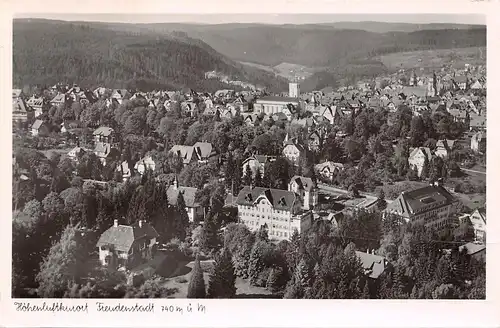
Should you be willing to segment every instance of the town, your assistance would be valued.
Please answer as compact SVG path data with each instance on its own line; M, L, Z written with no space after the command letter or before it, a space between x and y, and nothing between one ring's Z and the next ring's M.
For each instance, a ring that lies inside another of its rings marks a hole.
M486 209L486 66L467 66L425 70L418 67L360 81L353 85L301 93L299 80L290 80L288 92L273 94L243 82L213 93L192 89L152 91L108 88L104 85L85 89L76 82L13 89L13 297L126 298L407 298L420 299L449 298L472 299L485 297ZM204 74L206 79L219 79L215 71Z

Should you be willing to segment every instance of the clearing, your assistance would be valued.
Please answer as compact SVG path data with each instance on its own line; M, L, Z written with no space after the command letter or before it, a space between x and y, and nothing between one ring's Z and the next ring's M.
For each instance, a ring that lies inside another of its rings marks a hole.
M465 64L478 65L486 65L486 47L471 47L469 48L441 49L437 50L430 50L406 52L394 53L380 56L379 59L388 69L412 69L417 67L420 68L441 68L445 65L451 64L455 67L463 68Z

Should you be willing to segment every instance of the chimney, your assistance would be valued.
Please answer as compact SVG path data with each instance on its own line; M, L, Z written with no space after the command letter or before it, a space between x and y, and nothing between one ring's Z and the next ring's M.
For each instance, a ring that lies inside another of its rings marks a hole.
M173 184L174 190L177 190L179 186L177 176L175 176Z
M118 221L116 218L114 221L114 227L118 227Z
M143 220L139 220L138 223L139 228L142 228L143 224Z
M375 249L372 249L372 250L371 254L375 254Z
M370 250L368 248L366 251L367 254L370 254Z

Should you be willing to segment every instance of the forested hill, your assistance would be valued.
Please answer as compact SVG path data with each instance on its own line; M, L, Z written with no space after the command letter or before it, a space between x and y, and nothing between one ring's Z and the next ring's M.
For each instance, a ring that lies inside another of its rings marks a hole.
M160 35L152 33L139 33L132 31L116 31L97 24L88 23L84 24L45 20L15 20L13 28L13 84L19 86L30 84L53 84L58 82L77 83L82 86L90 87L100 85L117 88L123 87L144 89L189 87L194 89L211 91L229 86L216 81L204 79L204 72L215 70L230 76L234 79L252 83L280 91L286 89L286 81L262 70L247 67L235 62L220 54L202 41L193 39L181 34Z
M218 52L236 60L274 66L284 62L298 64L311 67L323 67L341 65L345 60L360 59L366 59L378 55L406 51L458 48L486 46L486 28L474 26L467 28L459 29L453 28L421 30L410 32L393 32L379 33L358 29L338 29L332 26L322 25L258 25L248 26L244 25L239 28L237 23L229 29L223 25L209 26L204 28L193 25L175 25L149 24L140 27L165 32L173 29L186 31L190 36L201 40L208 44Z

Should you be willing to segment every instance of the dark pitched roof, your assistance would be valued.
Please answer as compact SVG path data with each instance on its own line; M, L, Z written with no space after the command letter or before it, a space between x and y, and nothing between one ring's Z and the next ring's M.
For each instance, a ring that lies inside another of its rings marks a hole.
M207 142L198 142L193 145L193 148L198 157L198 158L203 159L208 158L213 155L214 155L214 150L212 144Z
M143 222L140 228L138 222L131 226L123 225L113 226L106 230L100 237L98 241L96 246L99 247L107 245L113 246L115 250L121 251L128 252L134 241L144 238L152 239L153 238L157 238L159 236L156 230L147 222Z
M199 204L195 202L195 198L196 192L199 190L196 188L179 186L177 189L175 186L171 185L167 190L167 198L170 205L175 205L177 202L177 200L179 193L182 193L185 203L187 207L197 207L201 206Z
M268 96L265 96L258 99L257 98L257 102L262 102L271 101L275 102L292 103L297 103L299 102L299 98L289 97Z
M356 255L360 260L366 274L371 278L377 279L386 269L388 265L388 261L383 257L378 255L366 253L364 252L356 251Z
M461 250L466 247L468 255L472 255L482 251L486 249L486 245L482 244L477 244L470 242L466 244L459 247L459 251L463 251Z
M107 127L103 126L98 128L93 132L93 134L94 136L99 135L106 136L106 137L111 135L114 131L111 127Z
M37 120L33 123L32 128L33 129L39 130L38 129L45 123L41 120Z
M261 196L266 197L272 205L275 210L280 210L291 211L296 200L296 194L293 192L285 190L256 187L252 188L246 185L239 193L236 202L239 205L253 206L254 202Z
M312 179L310 178L305 177L301 176L295 176L291 179L290 183L295 182L299 187L299 189L303 189L307 191L310 191L316 187L316 186Z
M177 154L183 161L184 164L189 164L191 161L194 151L194 150L193 146L175 145L170 149L170 152Z
M398 198L388 205L387 210L389 212L394 212L402 216L407 218L420 210L425 210L426 207L433 206L437 203L441 203L442 205L449 204L455 201L455 197L448 192L444 187L436 185L430 185L410 191L402 192L398 197Z

